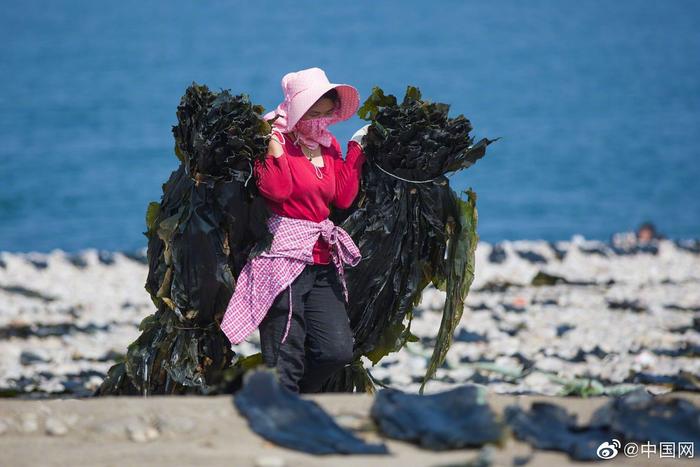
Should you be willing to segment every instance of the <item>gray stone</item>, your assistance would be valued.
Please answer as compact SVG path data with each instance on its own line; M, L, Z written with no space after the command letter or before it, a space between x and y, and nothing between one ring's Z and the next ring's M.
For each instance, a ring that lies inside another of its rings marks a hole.
M67 427L59 418L51 417L46 420L45 425L45 430L48 435L55 436L61 436L65 435L68 431Z
M275 456L262 456L255 459L255 467L286 467L286 462L283 458Z

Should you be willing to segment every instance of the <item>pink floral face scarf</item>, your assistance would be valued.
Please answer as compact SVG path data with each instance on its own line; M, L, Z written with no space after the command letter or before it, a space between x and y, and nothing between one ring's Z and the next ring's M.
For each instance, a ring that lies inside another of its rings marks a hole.
M300 120L295 124L295 129L297 136L295 143L296 144L300 141L310 149L314 150L321 144L325 146L330 146L332 139L332 134L326 129L329 125L337 121L337 108L335 113L328 117L322 117L305 120Z

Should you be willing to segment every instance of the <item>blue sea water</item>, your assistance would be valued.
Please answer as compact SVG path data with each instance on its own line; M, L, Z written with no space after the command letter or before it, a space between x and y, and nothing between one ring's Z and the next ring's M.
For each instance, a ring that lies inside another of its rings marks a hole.
M146 245L144 216L148 201L160 200L162 184L177 166L171 130L181 94L193 82L246 94L269 110L281 100L280 79L287 72L315 66L323 67L331 81L356 85L364 101L376 84L401 99L408 84L420 87L424 98L451 104L451 115L463 114L472 121L476 138L502 136L476 165L450 178L456 191L471 187L478 193L479 233L481 240L530 239L564 240L575 234L606 241L616 231L633 229L644 220L652 220L663 234L673 238L700 238L700 3L692 0L645 1L436 1L326 2L140 1L32 1L4 3L0 24L0 251L78 250L89 247L125 251ZM364 122L357 117L330 128L345 143Z

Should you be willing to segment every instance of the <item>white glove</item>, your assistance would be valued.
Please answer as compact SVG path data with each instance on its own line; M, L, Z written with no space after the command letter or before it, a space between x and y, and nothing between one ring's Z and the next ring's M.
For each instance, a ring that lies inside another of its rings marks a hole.
M359 144L362 145L362 141L363 137L367 134L368 128L370 125L369 123L358 130L354 133L351 139L351 141L355 141Z

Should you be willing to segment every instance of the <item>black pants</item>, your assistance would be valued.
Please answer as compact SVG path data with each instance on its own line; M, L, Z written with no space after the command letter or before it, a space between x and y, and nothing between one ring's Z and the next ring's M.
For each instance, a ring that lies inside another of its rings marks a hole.
M340 279L334 264L307 264L292 284L292 301L293 308L289 332L284 343L280 343L287 321L289 301L289 289L285 289L278 295L259 326L262 356L267 367L276 367L280 384L294 392L301 393L319 392L322 384L336 371L352 361L354 340L344 299Z

